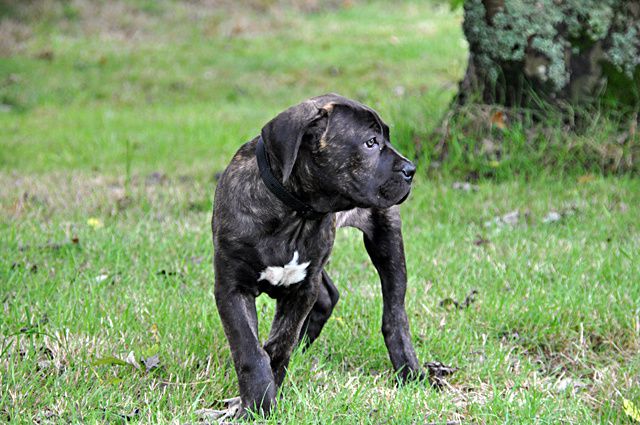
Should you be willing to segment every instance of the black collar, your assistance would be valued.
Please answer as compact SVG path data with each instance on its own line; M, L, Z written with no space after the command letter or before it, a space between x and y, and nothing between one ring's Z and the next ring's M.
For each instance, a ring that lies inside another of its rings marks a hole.
M299 199L287 190L272 173L269 161L262 138L260 137L256 145L256 154L260 175L267 188L281 201L287 206L295 211L302 217L306 219L318 220L324 217L328 213L322 213L315 210L309 205Z

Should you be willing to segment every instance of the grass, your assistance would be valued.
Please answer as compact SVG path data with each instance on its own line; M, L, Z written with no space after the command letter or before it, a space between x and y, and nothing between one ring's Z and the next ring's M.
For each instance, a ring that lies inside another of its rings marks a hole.
M228 347L214 306L209 223L215 173L223 169L233 152L276 112L308 96L332 90L373 104L390 122L395 139L406 152L417 132L426 136L441 119L466 61L459 14L426 2L403 2L391 9L377 1L314 11L276 6L239 11L228 5L194 12L187 4L143 1L119 4L134 11L83 25L97 15L80 0L30 22L31 38L0 61L0 98L5 107L0 115L0 422L21 423L197 422L196 409L222 406L219 400L237 395L237 385ZM402 206L409 278L407 305L418 356L424 362L437 360L459 368L440 392L420 383L397 387L380 332L381 303L377 279L356 230L340 231L328 270L343 295L322 336L307 353L295 353L278 407L266 423L560 423L630 423L621 406L624 398L640 405L639 225L640 185L636 177L555 176L533 170L525 176L479 181L477 191L454 190L451 176L420 173L411 198ZM266 337L274 302L261 296L258 301L261 334ZM453 309L447 299L461 300L477 289L476 301L464 309ZM491 224L492 219L519 210L516 224ZM560 221L544 223L550 211L560 212ZM141 359L158 359L160 364L147 370ZM132 351L139 368L123 362ZM126 36L131 29L142 28L139 35Z
M163 28L152 29L140 39L124 40L106 30L106 34L74 36L73 20L68 34L54 28L38 33L27 49L0 62L0 75L4 75L0 100L14 112L0 115L0 125L5 131L0 166L34 172L62 168L112 170L121 165L124 140L130 140L140 151L139 170L153 170L157 163L174 168L186 163L192 168L203 170L223 168L239 141L247 139L284 106L318 94L333 91L373 104L388 115L400 98L395 93L402 90L410 100L420 98L428 91L428 105L422 111L433 128L438 121L444 105L454 93L456 79L462 74L465 63L464 47L459 16L452 16L446 7L436 8L428 4L409 3L388 12L380 2L303 15L285 11L269 20L251 14L253 26L242 31L242 19L238 18L239 34L230 36L213 24L220 21L234 23L234 17L215 14L189 24L194 18L165 33ZM189 13L176 5L166 13L189 18Z

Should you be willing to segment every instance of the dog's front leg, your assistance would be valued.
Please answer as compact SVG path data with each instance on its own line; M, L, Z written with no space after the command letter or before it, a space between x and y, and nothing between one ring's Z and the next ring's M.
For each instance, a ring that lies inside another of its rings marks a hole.
M320 279L319 274L310 277L299 284L300 286L288 294L278 299L276 303L276 311L268 339L264 346L271 360L271 367L277 388L282 384L291 355L298 341L304 321L309 314L318 294Z
M369 218L371 226L364 234L364 242L368 253L380 277L382 289L383 301L382 333L394 368L402 380L423 378L424 375L418 362L411 340L409 325L404 303L405 297L407 277L399 207L395 206L388 209L371 209Z
M270 358L260 344L258 336L257 319L255 304L255 297L234 287L227 289L217 278L215 293L216 302L227 339L228 339L239 384L242 407L236 416L242 416L246 415L246 409L250 409L268 414L275 403L276 387L270 365Z

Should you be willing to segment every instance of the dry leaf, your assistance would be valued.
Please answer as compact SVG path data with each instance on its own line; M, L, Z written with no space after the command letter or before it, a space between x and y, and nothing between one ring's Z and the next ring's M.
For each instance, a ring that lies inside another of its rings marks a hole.
M555 211L551 211L543 218L542 222L545 223L553 223L558 221L562 218L561 214Z
M493 219L485 222L483 226L488 227L494 225L498 227L501 227L505 225L514 225L518 223L520 219L520 214L519 210L515 210L501 216L496 217Z
M429 380L432 385L439 388L444 386L445 380L447 376L451 375L459 369L455 367L444 365L443 363L435 361L426 363L425 366L429 373Z
M497 111L492 114L492 115L490 119L491 124L502 130L506 129L506 115L501 111Z
M145 367L147 372L159 366L160 362L158 354L149 357L141 360Z
M125 361L128 364L139 370L141 369L141 367L137 361L135 357L134 351L131 351L126 358Z

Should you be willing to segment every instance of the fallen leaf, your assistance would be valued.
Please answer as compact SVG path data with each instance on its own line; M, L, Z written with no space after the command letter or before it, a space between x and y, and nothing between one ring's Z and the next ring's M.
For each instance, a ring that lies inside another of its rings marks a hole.
M145 367L147 372L158 367L160 364L160 362L158 354L149 357L141 360Z
M578 210L576 206L574 205L562 209L558 211L552 210L542 219L542 222L546 224L560 221L562 219L575 214Z
M518 223L520 219L520 213L517 209L513 211L508 213L501 216L496 217L493 219L485 222L483 226L488 227L494 225L498 227L501 227L505 225L514 225Z
M446 381L445 378L451 375L460 369L446 365L440 362L437 361L425 363L425 367L429 373L429 380L432 385L438 388L443 387Z
M501 111L495 111L491 116L490 120L491 124L502 130L506 129L506 115Z
M133 351L131 351L126 358L125 361L128 364L139 370L141 369L141 367L137 361L135 357L135 355Z
M561 214L555 211L551 211L543 218L542 222L545 223L552 223L557 222L561 220L562 216Z

